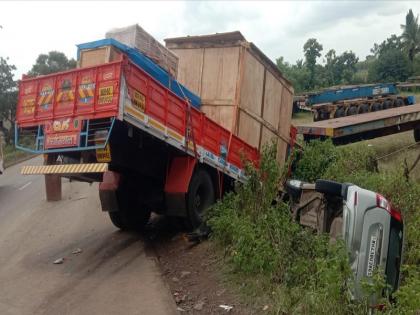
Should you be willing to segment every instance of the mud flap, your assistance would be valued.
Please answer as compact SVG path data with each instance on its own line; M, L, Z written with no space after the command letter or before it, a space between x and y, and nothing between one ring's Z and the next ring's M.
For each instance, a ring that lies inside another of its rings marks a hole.
M101 204L102 211L109 212L114 212L119 211L117 196L117 190L119 186L120 180L120 174L112 171L108 171L103 174L103 181L99 185L99 196Z

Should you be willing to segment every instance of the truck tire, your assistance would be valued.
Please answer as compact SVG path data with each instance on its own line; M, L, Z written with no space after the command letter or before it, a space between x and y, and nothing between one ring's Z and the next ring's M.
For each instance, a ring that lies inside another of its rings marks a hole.
M150 218L151 212L146 206L142 205L138 195L134 190L123 187L117 191L117 199L119 210L115 211L109 212L109 216L113 224L118 228L122 230L132 230L141 231L148 222Z
M403 99L399 98L395 101L394 105L395 103L395 107L400 107L405 105Z
M345 112L344 108L338 108L335 113L334 116L336 118L344 117L345 116Z
M369 112L369 106L366 104L362 104L359 106L359 110L358 113L361 114Z
M371 109L372 112L374 112L382 110L382 105L380 103L376 102L377 103L372 104Z
M385 100L383 103L382 108L385 110L393 107L393 102L390 100Z
M206 210L210 207L215 203L215 193L213 183L211 178L207 171L203 169L198 168L194 173L190 182L188 191L187 195L188 219L187 225L188 225L194 229L198 228L203 222Z
M351 106L347 111L347 116L356 115L358 112L358 110L356 106Z
M315 190L318 192L328 195L337 196L341 196L342 194L342 184L334 181L318 179L315 183Z

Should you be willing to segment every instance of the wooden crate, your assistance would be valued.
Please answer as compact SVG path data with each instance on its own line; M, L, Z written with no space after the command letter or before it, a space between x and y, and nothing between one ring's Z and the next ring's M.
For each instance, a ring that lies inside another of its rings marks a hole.
M178 55L179 59L177 79L202 98L202 110L211 118L236 134L250 144L260 149L266 143L273 139L277 141L278 149L277 159L281 164L285 161L287 146L290 139L290 131L292 111L293 89L289 81L284 78L274 63L259 50L254 44L247 42L240 32L233 32L202 36L194 36L166 39L166 46Z
M105 34L106 38L112 38L123 43L128 46L136 48L150 58L159 65L176 78L178 65L178 57L159 42L137 24L126 27L113 29Z
M121 58L121 53L115 47L111 46L106 46L93 49L86 49L80 51L80 57L78 67L86 67L99 65L101 64L118 60Z

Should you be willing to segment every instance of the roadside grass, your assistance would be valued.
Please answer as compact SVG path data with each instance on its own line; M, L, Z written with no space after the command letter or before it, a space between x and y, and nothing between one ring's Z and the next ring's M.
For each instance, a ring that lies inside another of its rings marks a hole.
M17 162L30 156L32 156L32 154L16 149L14 145L6 145L3 149L4 167L6 168L16 163Z
M296 125L313 122L313 116L312 112L304 111L299 111L301 112L294 113L292 117L292 124Z

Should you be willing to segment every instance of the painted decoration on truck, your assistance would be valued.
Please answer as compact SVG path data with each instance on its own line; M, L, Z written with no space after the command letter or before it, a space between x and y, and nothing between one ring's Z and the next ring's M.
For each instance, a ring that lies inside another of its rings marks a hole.
M64 80L63 80L57 94L56 101L57 103L72 102L74 99L74 95L72 89L72 84L70 80L66 79Z
M64 119L59 119L51 121L46 122L45 126L44 127L44 132L47 134L58 133L63 132L67 132L71 131L72 132L77 131L78 133L81 129L81 124L79 120L80 119L75 119L68 118Z
M41 109L48 110L50 106L52 103L53 98L54 90L49 84L45 84L44 87L43 85L39 94L38 103Z
M140 92L134 89L132 91L132 97L131 99L133 107L140 111L144 113L146 105L145 106L146 100L145 95L144 95Z
M85 104L89 104L93 102L94 95L95 91L95 84L91 77L87 76L82 78L81 83L79 86L78 91L78 97L80 102Z
M112 103L114 94L114 89L113 85L108 85L110 86L103 86L99 88L98 93L98 105L101 105L108 104Z
M22 106L23 114L28 115L30 115L34 113L35 109L35 97L31 97L31 96L24 99L23 98Z

